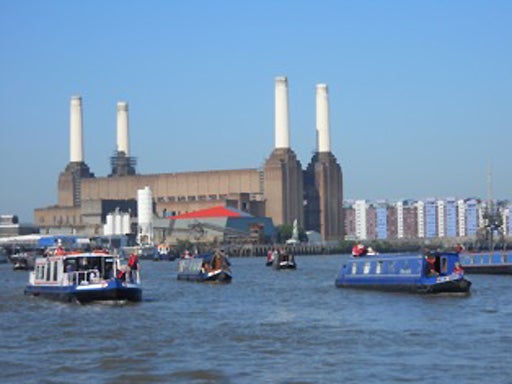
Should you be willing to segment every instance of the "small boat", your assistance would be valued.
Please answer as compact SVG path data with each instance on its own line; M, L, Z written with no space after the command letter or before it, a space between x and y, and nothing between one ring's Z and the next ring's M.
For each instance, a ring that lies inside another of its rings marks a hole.
M297 265L295 261L295 257L290 253L286 251L282 252L279 252L277 256L273 259L272 263L272 267L277 270L286 269L296 269Z
M459 255L461 264L466 272L472 274L512 274L512 252L497 252L467 253L462 253Z
M154 255L153 261L160 261L162 260L173 261L177 258L176 257L173 253L172 255L169 245L162 243L157 246L157 251Z
M10 260L12 264L13 270L33 270L36 257L42 256L43 250L33 249L35 250L23 250L16 253L10 256Z
M178 260L178 269L177 280L183 280L201 282L228 283L232 281L232 274L229 261L223 254L219 253L212 254L196 255L192 257L182 258Z
M51 254L45 257L40 257L35 260L35 269L29 273L29 282L24 291L26 295L40 296L66 302L72 302L87 303L96 301L131 302L138 302L142 300L142 291L138 267L131 269L126 265L122 265L118 256L103 252L92 252L82 253L70 252L62 254Z
M362 288L389 291L400 291L431 294L438 293L468 294L472 283L464 278L464 272L460 265L458 253L438 252L430 252L426 254L396 255L380 255L356 257L350 257L342 266L335 281L336 287Z

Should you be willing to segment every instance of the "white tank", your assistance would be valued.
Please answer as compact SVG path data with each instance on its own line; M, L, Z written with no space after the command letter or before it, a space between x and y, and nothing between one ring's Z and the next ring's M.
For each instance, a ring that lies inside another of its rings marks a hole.
M128 213L123 213L122 216L122 222L121 235L124 235L131 232L130 219L130 214Z
M106 223L104 226L104 235L106 236L110 236L114 234L114 218L112 214L111 213L106 216Z
M139 189L137 192L137 199L138 221L138 231L139 243L143 242L150 243L152 242L153 234L153 220L152 197L152 190L147 186L143 189Z
M117 235L121 234L122 226L122 213L117 210L116 211L114 214L114 234Z

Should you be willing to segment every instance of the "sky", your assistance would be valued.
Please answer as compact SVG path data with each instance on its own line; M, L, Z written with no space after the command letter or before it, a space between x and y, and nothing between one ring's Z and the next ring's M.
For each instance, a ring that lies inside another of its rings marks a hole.
M315 149L315 86L325 82L329 88L331 148L343 170L345 199L411 199L457 197L512 199L511 157L512 121L512 1L438 0L226 1L45 0L0 0L0 214L16 214L25 222L33 222L33 209L57 204L57 178L69 161L69 107L71 96L81 95L83 105L85 161L97 176L106 176L110 171L109 159L116 147L116 103L123 100L129 103L130 152L137 158L137 172L143 174L251 168L260 168L274 148L274 81L279 75L288 77L291 146L305 169Z

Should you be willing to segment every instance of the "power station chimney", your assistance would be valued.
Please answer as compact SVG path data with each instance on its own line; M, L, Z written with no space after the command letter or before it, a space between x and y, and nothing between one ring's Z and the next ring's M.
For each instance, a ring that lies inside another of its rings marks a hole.
M329 114L328 93L328 88L326 84L317 84L316 89L316 119L317 141L318 148L317 149L319 153L326 152L331 152L330 139Z
M80 96L74 96L71 98L70 109L70 162L84 162L83 151L83 135L82 104L82 100Z
M275 148L290 148L289 131L289 120L288 97L287 77L276 77L275 80Z
M128 119L128 102L118 102L117 105L117 152L124 152L125 156L129 156L129 142Z

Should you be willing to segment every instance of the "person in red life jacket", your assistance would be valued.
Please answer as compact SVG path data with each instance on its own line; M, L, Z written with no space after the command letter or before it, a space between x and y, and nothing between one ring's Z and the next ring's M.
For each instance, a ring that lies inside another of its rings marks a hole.
M272 263L274 259L274 251L273 249L269 249L268 253L267 254L267 263Z
M61 256L65 254L65 252L62 246L59 245L56 249L55 251L55 255Z
M458 274L460 275L464 274L464 271L460 263L461 262L455 262L453 272L454 274Z
M435 276L439 275L439 271L438 273L435 263L436 263L436 258L435 256L428 253L425 257L426 259L426 268L427 276Z
M367 254L367 249L365 245L358 243L360 244L355 244L352 250L352 256L357 257L363 256Z
M121 268L117 270L116 278L122 281L125 281L126 276L126 272L124 270L122 266Z
M139 263L138 258L136 254L132 253L128 261L128 268L131 282L135 282L136 280L137 271L139 270Z

